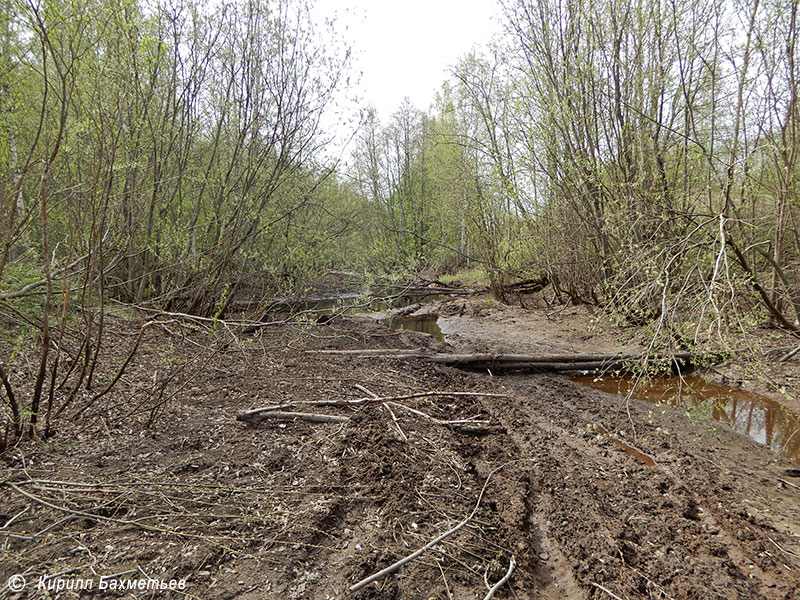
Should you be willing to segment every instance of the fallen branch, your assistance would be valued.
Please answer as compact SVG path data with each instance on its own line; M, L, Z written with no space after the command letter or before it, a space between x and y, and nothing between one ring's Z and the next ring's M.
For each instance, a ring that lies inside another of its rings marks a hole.
M644 355L633 353L558 354L537 355L521 354L460 354L434 353L422 350L415 350L401 348L397 349L328 350L309 350L305 353L314 354L353 355L366 356L385 356L391 358L410 356L430 359L434 362L449 364L472 362L487 362L495 364L522 362L572 362L640 360ZM674 358L681 360L696 358L697 354L686 352L681 352L670 354L655 354L647 358L654 360L662 360ZM723 353L711 353L710 356L728 356Z
M461 368L478 369L489 369L497 371L505 371L520 370L540 372L593 371L601 369L619 370L623 369L631 363L625 362L604 362L600 361L584 362L543 362L534 361L530 362L502 362L498 364L488 363L457 362L449 365Z
M489 473L479 495L474 508L468 517L452 528L413 553L403 558L386 568L366 578L351 586L350 591L356 591L376 581L397 571L405 565L423 554L423 553L457 532L469 523L475 516L480 506L482 499L490 481L494 474L509 465L518 462L532 460L530 459L518 459L504 464L496 468Z
M398 403L395 401L419 398L442 396L508 398L507 394L500 394L473 392L424 392L393 396L381 397L364 387L357 384L356 388L371 396L349 400L299 400L257 408L239 414L236 418L241 421L254 422L250 420L263 413L269 413L273 415L278 411L298 405L334 407L355 407L370 403L392 403L399 407L429 419L440 424L455 425L466 423L486 423L475 419L447 420L438 419L424 413ZM263 419L259 418L258 422Z
M403 441L408 442L408 438L401 428L398 420L396 416L390 407L389 403L384 405L392 418L393 422Z
M362 385L356 384L354 387L370 396L370 398L362 398L357 401L361 403L373 401L380 401L380 397L376 393ZM395 427L404 441L408 443L408 438L402 429L397 418L388 403L384 403L384 406L389 413L393 421Z
M240 415L250 414L254 414L258 412L266 412L277 411L300 405L307 406L332 407L356 407L371 402L376 401L370 398L361 398L352 400L320 400L316 401L310 400L302 400L290 401L277 405L270 405L253 409L244 413L240 413ZM237 419L241 420L237 415Z
M797 346L797 347L780 357L778 361L780 363L786 362L796 355L800 350L800 346Z
M472 392L423 392L384 398L380 400L393 401L418 398L440 396L469 397L509 398L507 394Z
M516 368L521 365L539 366L544 369L552 368L558 365L565 365L600 364L604 365L619 364L644 360L650 362L679 360L684 361L694 361L699 355L686 352L670 354L656 354L649 356L631 353L589 354L561 354L539 355L504 354L499 355L487 354L430 354L426 358L433 362L456 366L473 365ZM727 356L721 353L713 353L705 356L717 359Z
M800 489L800 486L797 485L783 479L779 478L777 478L778 481L784 484L795 488Z
M306 354L340 355L371 356L387 356L392 358L399 357L426 357L431 355L431 353L418 350L404 349L368 349L346 350L305 350Z
M425 359L434 363L463 368L505 370L527 370L550 372L629 368L631 364L644 362L651 363L665 362L682 363L688 366L694 364L699 356L716 361L725 360L731 354L721 353L694 354L687 352L648 355L631 353L595 354L561 354L539 355L505 354L457 354L433 353L420 350L396 349L370 349L368 350L334 350L306 351L312 353L386 358L402 360Z
M795 558L796 558L800 557L798 554L791 550L785 549L781 546L774 540L771 538L767 538L778 550L782 552Z
M402 289L402 297L412 297L434 295L446 295L459 296L477 294L480 290L441 285L405 285L390 285L389 289Z
M504 577L497 582L489 591L483 600L491 600L499 589L509 580L516 566L516 560L512 556L508 570Z
M18 291L4 293L0 294L0 300L8 300L23 297L32 290L36 288L45 286L48 280L46 277L26 285ZM86 259L89 255L88 254L80 257L69 264L54 271L50 275L51 279L59 275L63 272L70 269Z
M380 397L376 393L370 390L364 386L359 384L355 384L354 387L360 391L361 391L369 396L373 399L377 399Z
M11 532L0 531L0 536L4 536L12 539L26 541L34 541L49 531L64 523L80 517L74 515L68 515L62 519L31 535L23 535Z
M547 277L541 277L537 279L531 279L520 281L506 285L504 290L511 292L532 294L542 290L550 283Z
M488 421L475 419L469 419L447 420L439 419L418 410L396 402L386 401L386 404L400 408L418 416L428 419L437 424L442 425L453 425L476 424L484 425L489 423Z
M349 421L349 417L345 417L333 415L293 412L273 411L269 410L258 409L237 415L235 419L253 424L257 424L268 419L297 419L314 422L320 422L343 423Z
M226 320L210 317L204 317L187 313L166 311L149 307L144 305L126 303L111 299L112 301L121 306L153 314L183 319L205 324L212 324L216 323L228 327L261 328L270 326L283 325L288 323L290 319L286 319L266 322L258 320Z

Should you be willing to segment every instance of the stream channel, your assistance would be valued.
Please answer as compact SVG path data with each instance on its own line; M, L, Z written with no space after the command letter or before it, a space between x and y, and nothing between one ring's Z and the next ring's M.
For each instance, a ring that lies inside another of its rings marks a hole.
M777 402L768 397L741 389L707 382L698 376L682 376L658 377L645 384L635 386L633 378L625 375L602 377L590 374L582 374L571 377L573 381L608 393L626 395L630 393L632 397L655 404L666 404L684 408L691 419L708 418L728 424L735 431L748 435L751 439L796 464L800 466L800 416L793 413ZM429 334L443 342L445 337L434 314L421 316L398 316L381 320L389 328L411 330Z

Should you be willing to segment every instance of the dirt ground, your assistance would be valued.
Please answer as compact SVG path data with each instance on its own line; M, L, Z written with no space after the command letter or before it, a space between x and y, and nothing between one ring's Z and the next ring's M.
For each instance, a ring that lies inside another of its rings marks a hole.
M102 401L61 422L55 437L11 449L4 454L0 492L0 583L19 573L29 582L22 592L0 591L3 598L127 597L136 598L480 599L507 572L512 556L517 566L495 599L800 599L800 481L793 465L723 425L691 419L683 410L603 393L557 375L505 375L466 372L425 362L317 353L313 351L394 348L453 349L421 333L389 330L372 319L341 316L324 323L289 324L265 328L236 342L223 327L212 334L163 317L164 324L147 328L142 347L117 388ZM438 307L448 342L458 348L581 350L617 350L613 336L588 329L585 314L532 313L459 299ZM291 410L349 417L346 422L320 423L301 420L268 420L256 426L235 420L241 410L292 402ZM105 356L108 374L121 362L146 316L110 318L119 342ZM350 586L420 548L466 519L463 528L393 574L352 593ZM142 578L186 580L184 591L97 591L100 576L106 584ZM395 397L395 404L373 402L347 407L296 404L305 401L348 401L368 396ZM81 577L94 581L94 590L77 591L45 589ZM34 369L22 361L12 370L12 381L23 390ZM481 424L449 425L448 420L478 420ZM425 392L440 393L416 398L397 398Z

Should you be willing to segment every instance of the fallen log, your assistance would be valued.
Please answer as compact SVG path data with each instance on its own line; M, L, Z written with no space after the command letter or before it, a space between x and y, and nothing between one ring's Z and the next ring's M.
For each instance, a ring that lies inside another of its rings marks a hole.
M389 287L389 289L400 290L400 295L406 297L422 297L432 295L437 295L460 296L475 294L478 290L448 286L409 286L395 285Z
M532 294L542 290L549 285L549 281L547 277L543 277L536 279L530 279L512 283L505 286L506 291L517 293L525 293Z
M494 364L499 365L516 363L520 364L547 363L559 364L568 363L584 363L599 362L603 363L616 362L628 362L642 360L644 355L631 353L625 354L620 353L606 354L561 354L539 355L505 354L445 354L430 354L426 357L433 362L451 365L458 365L466 363ZM697 358L696 354L686 352L670 354L657 354L647 357L647 361L680 360L690 360ZM383 353L387 357L391 357L390 353Z
M420 350L396 349L376 349L372 350L337 350L307 351L313 353L336 354L405 360L422 358L435 363L467 369L527 370L543 372L590 371L602 369L628 369L637 363L667 363L683 368L692 368L699 358L719 362L729 357L731 353L717 353L695 354L687 352L680 352L671 354L661 353L648 356L634 353L556 354L540 355L506 354L458 354L434 353Z
M449 364L460 368L481 369L491 369L499 371L505 371L520 370L538 372L592 371L601 369L618 370L623 369L631 363L619 362L604 362L600 361L584 362L526 362L472 363L459 363Z
M446 391L438 392L434 391L413 393L394 396L381 397L371 392L362 386L356 384L357 388L371 396L345 400L295 400L281 404L271 405L243 412L237 418L241 420L246 420L248 416L262 413L279 411L299 405L308 406L341 407L356 407L370 403L394 402L402 400L444 396L457 397L476 397L499 398L508 398L507 394L475 392L450 392Z
M613 370L629 371L638 365L649 365L666 364L673 369L691 370L696 366L698 357L689 353L677 353L673 355L655 355L647 357L640 355L572 355L536 356L511 355L489 356L432 355L425 358L433 362L464 369L491 369L497 371L569 372L574 371L584 371ZM727 355L705 355L716 363L722 361Z
M433 417L396 401L440 396L467 397L508 398L506 394L475 392L439 392L433 391L412 393L393 396L381 397L360 385L355 385L358 389L370 395L369 397L345 400L299 400L257 408L242 412L236 416L236 420L256 424L268 419L299 419L314 422L328 422L343 423L348 421L349 417L314 413L286 412L285 410L299 405L308 406L343 407L357 407L366 404L382 404L394 406L431 420L438 424L459 427L467 427L488 425L488 421L475 418L446 420Z

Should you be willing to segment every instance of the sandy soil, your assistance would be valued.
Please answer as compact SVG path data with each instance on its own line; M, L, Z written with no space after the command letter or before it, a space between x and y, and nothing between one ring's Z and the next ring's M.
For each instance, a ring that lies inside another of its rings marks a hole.
M792 477L792 466L750 440L719 425L692 420L681 410L605 394L559 376L490 376L414 361L309 353L315 350L374 348L449 348L422 334L389 330L368 318L338 317L325 324L275 326L235 342L224 330L214 336L174 323L147 329L144 346L118 388L78 416L62 421L57 436L6 452L0 490L1 580L23 573L29 584L21 593L0 592L2 597L271 598L404 598L441 599L484 598L490 585L506 573L512 556L518 567L495 598L590 599L610 598L787 599L800 597L800 479ZM522 317L515 309L449 302L442 324L480 315L495 324L481 335L460 329L459 347L564 348L620 349L611 337L589 331L581 341L550 315L503 331ZM295 406L295 410L349 416L345 424L271 420L255 426L236 421L238 411L285 402L357 399L366 395L359 385L383 397L435 391L442 395L399 400L391 407L372 402L356 408ZM40 578L58 575L63 578L115 576L115 582L141 577L186 579L185 591L47 591L34 589ZM465 527L396 573L353 593L348 587L419 548L473 514ZM106 357L108 374L120 362L144 318L112 319L120 343ZM13 368L12 381L23 390L33 369L22 361ZM489 422L481 428L444 425L436 421L473 418ZM456 396L446 392L493 393L504 397ZM574 314L576 328L586 330L585 315Z
M437 301L440 328L447 336L447 343L462 351L482 351L493 349L499 352L514 350L520 353L580 353L588 351L601 353L634 350L640 347L634 343L621 341L621 334L599 315L592 313L586 306L563 306L555 310L537 309L501 304L483 296L473 298Z

